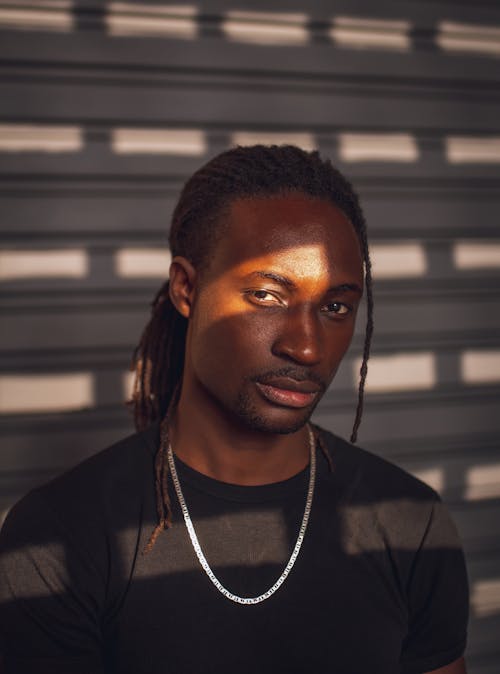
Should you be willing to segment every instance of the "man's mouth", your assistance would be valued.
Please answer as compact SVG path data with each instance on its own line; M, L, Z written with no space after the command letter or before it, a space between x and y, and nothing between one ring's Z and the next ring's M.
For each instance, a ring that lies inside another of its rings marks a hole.
M303 408L312 404L316 399L320 393L320 388L316 383L309 381L304 381L300 382L288 377L278 377L264 383L257 381L256 385L259 391L268 401L281 406L296 408Z

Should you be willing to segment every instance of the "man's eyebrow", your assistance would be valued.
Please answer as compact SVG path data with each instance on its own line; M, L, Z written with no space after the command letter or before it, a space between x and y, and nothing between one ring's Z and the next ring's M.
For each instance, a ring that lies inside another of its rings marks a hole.
M291 289L296 289L296 284L289 278L275 272L269 271L259 271L261 270L249 273L246 278L256 276L260 278L273 280L279 284ZM355 292L361 295L363 291L359 285L355 283L343 283L328 289L328 292Z
M292 280L287 277L271 271L255 271L247 275L247 278L256 276L260 278L269 279L274 281L281 285L292 289L296 289L296 284Z

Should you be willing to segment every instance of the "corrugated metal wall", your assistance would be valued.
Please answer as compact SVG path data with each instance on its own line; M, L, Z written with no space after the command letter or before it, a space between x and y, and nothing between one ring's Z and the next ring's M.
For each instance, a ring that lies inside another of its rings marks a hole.
M269 3L208 1L191 5L61 2L0 2L1 56L0 147L1 288L0 465L1 508L5 509L32 486L131 431L131 424L123 405L128 360L147 316L147 306L167 267L165 245L169 216L183 180L209 157L233 143L289 141L319 149L351 177L362 196L368 219L376 271L376 336L361 443L422 476L439 489L455 515L465 543L471 577L473 617L468 661L472 674L499 672L500 594L500 412L499 214L500 196L500 7L494 2L363 2L309 3L293 0ZM361 323L352 351L316 417L320 423L347 436L355 404L355 369L362 339Z

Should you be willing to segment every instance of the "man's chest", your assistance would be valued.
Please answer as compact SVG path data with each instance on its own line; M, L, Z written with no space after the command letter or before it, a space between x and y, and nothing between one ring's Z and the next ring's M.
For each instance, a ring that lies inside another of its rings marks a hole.
M219 593L199 564L182 520L160 538L151 556L139 560L121 609L109 625L108 640L115 670L121 674L143 671L181 674L185 672L249 672L337 672L358 674L363 671L390 673L399 671L399 658L407 627L407 616L385 552L369 550L352 554L342 545L333 522L326 528L323 517L312 518L297 561L285 582L271 598L256 605L238 605ZM231 591L242 596L255 596L267 590L282 573L294 544L300 522L300 508L279 509L253 506L235 511L226 517L220 512L195 519L200 542L216 576Z

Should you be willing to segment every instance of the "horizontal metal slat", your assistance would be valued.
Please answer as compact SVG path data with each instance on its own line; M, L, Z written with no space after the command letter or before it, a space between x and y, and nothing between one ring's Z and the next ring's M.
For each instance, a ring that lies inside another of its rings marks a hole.
M406 95L402 98L397 88L368 97L361 89L356 92L318 91L312 94L308 91L240 90L237 96L230 90L214 92L213 88L195 87L188 88L180 85L144 87L79 84L25 84L7 81L2 87L2 119L6 121L32 121L35 109L37 122L64 123L70 120L101 123L108 120L114 124L125 124L137 119L142 124L182 124L201 128L205 124L237 124L241 126L274 122L278 121L282 124L302 126L306 114L309 125L313 126L332 125L347 128L366 128L366 105L370 107L370 118L374 129L442 129L475 132L498 129L499 101L469 98L460 102L422 97L419 92L414 96Z
M444 0L438 2L424 3L413 1L405 2L403 11L401 3L390 0L377 9L376 17L383 20L410 20L412 26L430 29L434 27L439 19L445 18L450 20L491 25L499 20L498 5L492 0L482 0L470 7L469 3ZM252 0L252 2L240 2L238 6L239 10L250 14L261 13L272 21L290 21L290 16L302 16L309 22L328 22L335 16L348 16L363 19L372 18L374 14L372 5L366 0L346 1L336 2L333 13L331 4L325 0L319 0L305 10L302 0L290 0L269 12L269 4L262 0ZM202 11L192 12L189 4L182 13L182 8L165 6L161 0L151 0L144 14L155 16L155 8L157 16L195 16L199 23L219 22L225 13L234 9L234 4L227 0L211 0L203 5ZM71 12L78 28L87 30L92 27L102 28L105 21L106 14L101 3L90 0L81 3L75 2ZM116 8L109 8L108 14L122 16L133 15L145 10L139 3L123 3ZM28 6L38 3L23 3ZM56 11L61 8L53 7Z
M63 268L58 277L45 276L50 270L35 267L31 273L29 266L25 266L25 272L18 268L11 278L7 269L0 277L0 286L4 292L0 302L0 310L6 313L11 312L17 315L72 306L74 310L103 307L147 307L158 290L168 277L170 256L164 243L163 253L154 274L149 279L146 264L153 248L118 248L114 251L91 251L85 259L86 269L67 270ZM483 297L498 298L500 294L500 267L461 270L453 265L453 261L448 253L436 257L430 270L426 268L417 269L407 275L397 269L393 275L390 267L385 268L378 264L377 251L378 244L372 242L372 261L376 286L374 294L381 305L405 300L423 302L428 301L431 309L435 302L445 299L452 301L475 300ZM145 257L142 267L129 271L120 260L119 256L122 251L143 253ZM30 247L26 254L40 256L39 264L46 255L48 265L51 261L51 254L60 256L64 263L64 248L37 251ZM0 250L0 261L7 265L7 254L20 255L19 264L28 265L29 261L22 261L23 249L5 247ZM83 249L68 249L68 257L73 253L88 253ZM400 249L396 244L394 253L396 258Z
M73 179L94 178L97 171L104 181L118 177L129 180L138 175L156 182L176 172L189 176L214 155L229 148L229 143L211 141L212 132L201 129L193 130L191 135L199 136L200 147L193 147L187 138L185 146L178 142L161 150L162 129L149 128L146 132L157 134L142 151L114 151L111 127L102 131L101 141L86 140L87 130L81 128L81 147L58 150L57 145L44 151L15 150L3 151L0 146L0 173L12 180L39 175L45 179L65 173ZM347 137L359 159L347 160L342 156L350 150L338 145L343 142L343 133L332 132L326 137L324 129L317 132L311 127L307 133L313 144L341 170L353 179L375 177L390 182L394 179L457 180L472 179L476 181L482 178L497 180L500 186L500 152L495 159L493 152L489 158L457 162L447 156L446 137L425 138L412 134L391 134L365 133ZM271 136L262 135L257 131L254 136L250 136L251 142L270 142ZM183 132L171 127L166 131L173 138ZM228 141L239 138L228 128L225 134ZM21 136L25 125L9 125ZM40 126L40 135L58 127ZM284 133L282 137L287 138L287 129L278 129L274 134ZM289 137L292 144L298 132L293 131ZM378 146L370 151L370 145L378 139ZM488 144L488 136L484 136L484 143ZM383 123L391 124L387 118Z
M62 179L44 180L3 181L3 188L0 192L0 225L2 241L22 244L28 236L33 242L86 244L90 241L95 245L125 245L129 242L166 241L171 215L186 175L173 180L166 175L164 180L144 181L139 175L120 182L111 179L100 182ZM451 240L460 237L477 239L483 237L498 239L500 231L491 213L498 211L500 204L500 186L472 184L468 181L452 183L433 181L432 185L426 181L372 180L357 178L354 184L360 196L368 224L370 237L400 239L425 237L430 240Z
M433 437L436 444L442 436L445 442L452 430L457 436L463 434L468 436L499 433L499 422L495 410L498 405L498 387L476 391L464 388L460 391L449 392L447 399L439 393L416 396L412 394L388 396L367 396L359 443L382 443L385 439L403 444ZM42 440L52 447L56 437L60 433L62 438L67 429L80 435L80 429L96 429L114 426L129 418L123 404L108 405L65 413L3 415L0 419L0 433L5 439L4 447L8 454L7 461L22 460L23 452L17 436L25 438L23 447L39 447L42 439L50 436L50 440ZM349 437L355 410L355 396L338 398L330 394L321 403L313 417L318 424L344 437ZM22 435L19 430L20 419L23 427Z
M337 47L333 41L309 42L306 46L246 44L221 38L219 32L204 38L203 32L195 40L175 39L167 37L112 37L101 32L74 32L63 34L30 34L29 61L23 43L19 41L17 31L5 31L1 32L0 59L10 62L28 62L77 64L151 68L179 68L183 70L207 69L225 72L247 72L300 73L310 75L357 77L360 73L376 76L397 76L409 78L424 77L429 80L458 80L476 82L496 81L498 77L495 59L487 56L456 52L449 53L439 48L427 51L414 49L411 43L409 51L396 52L397 58L393 49L359 49Z
M9 313L3 317L4 328L0 341L0 349L17 349L21 352L32 347L32 336L37 334L37 347L54 348L124 345L129 343L131 335L138 335L146 319L148 310L147 303L141 298L117 305L113 302L100 303L97 297L88 305L75 306L71 300L57 308L39 306L39 312L30 315ZM381 303L377 311L377 322L382 334L405 335L412 332L416 335L438 334L442 331L459 331L472 325L479 326L485 331L498 331L500 327L500 317L497 310L498 296L478 296L473 302L468 302L464 312L463 297L437 298L434 302L430 297L425 299L398 297L389 303Z
M427 395L417 406L411 396L407 396L403 401L399 395L399 402L393 397L393 406L388 406L387 401L376 400L372 397L366 402L362 425L359 436L359 442L362 447L364 441L381 443L386 439L403 442L434 436L437 443L440 436L448 436L451 430L458 435L462 433L469 436L476 433L499 433L499 424L497 418L498 399L495 392L487 399L483 397L475 397L474 392L446 402L442 398L435 401L432 395ZM345 437L349 437L354 418L354 403L349 411L337 404L328 405L326 401L315 413L315 420L322 426Z
M104 366L122 368L127 368L130 362L132 351L136 344L131 333L129 343L120 345L99 345L50 348L41 348L34 342L29 349L19 352L15 350L1 350L0 355L0 371L5 372L23 372L76 371L80 369L100 369ZM490 331L486 333L480 329L472 330L468 329L457 332L444 332L417 335L409 333L394 336L389 333L379 334L380 330L376 332L372 350L372 354L387 355L404 351L412 352L429 351L439 354L443 352L452 355L468 350L498 350L500 343L500 331ZM360 318L351 348L353 354L361 353L364 337L364 321ZM148 308L145 308L144 322L147 320Z

